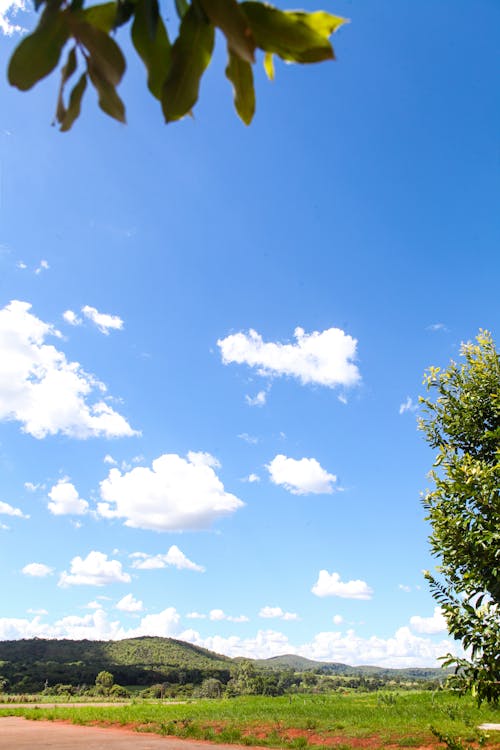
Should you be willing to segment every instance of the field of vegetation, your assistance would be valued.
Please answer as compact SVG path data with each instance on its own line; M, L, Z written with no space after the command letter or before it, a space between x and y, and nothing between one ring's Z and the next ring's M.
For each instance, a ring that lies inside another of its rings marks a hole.
M353 692L324 695L293 695L278 697L250 696L216 700L199 700L180 703L133 701L127 706L41 707L16 708L6 705L0 706L0 715L21 715L33 719L63 720L82 725L121 726L158 734L236 744L300 749L307 748L333 748L340 750L351 748L413 747L420 748L437 745L439 741L452 750L465 750L470 747L500 748L500 733L479 730L478 725L485 722L500 722L500 710L484 705L479 709L471 697L460 697L449 691L380 691L367 693Z

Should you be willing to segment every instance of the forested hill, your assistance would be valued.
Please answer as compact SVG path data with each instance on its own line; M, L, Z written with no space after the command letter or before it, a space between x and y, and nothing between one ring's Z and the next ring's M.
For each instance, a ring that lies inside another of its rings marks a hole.
M289 679L291 674L307 673L347 679L353 677L403 681L443 679L443 671L439 669L415 669L393 670L376 667L353 667L338 663L318 662L294 655L285 655L263 660L233 659L176 639L154 637L142 637L117 641L59 640L32 639L0 642L0 678L11 690L34 691L42 689L45 684L54 685L93 686L98 673L105 670L113 674L115 684L146 687L156 684L191 687L202 684L206 679L217 679L225 686L240 671L250 668L254 674L270 675L263 682L275 683L286 673Z

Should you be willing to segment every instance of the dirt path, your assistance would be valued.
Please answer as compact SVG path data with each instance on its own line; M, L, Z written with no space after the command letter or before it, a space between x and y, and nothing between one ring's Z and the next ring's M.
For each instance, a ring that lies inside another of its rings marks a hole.
M27 720L20 717L1 717L0 722L0 750L42 750L48 748L52 750L162 750L206 750L210 747L208 743L175 739L140 733L125 729L86 727L57 722ZM217 744L217 750L238 750L236 746Z

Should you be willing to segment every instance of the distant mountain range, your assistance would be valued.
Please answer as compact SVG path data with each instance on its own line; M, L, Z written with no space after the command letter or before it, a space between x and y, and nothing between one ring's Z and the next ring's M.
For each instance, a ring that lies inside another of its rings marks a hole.
M240 658L233 659L179 640L155 637L141 637L117 641L57 640L36 639L8 641L0 641L0 677L9 680L10 685L26 690L37 689L48 680L50 684L63 683L92 685L98 672L105 669L113 674L117 683L124 685L148 685L165 682L185 684L189 683L198 684L208 677L215 677L226 683L233 668L244 660ZM263 660L250 660L258 670L305 672L310 671L334 675L376 677L387 679L398 678L404 680L433 680L443 678L446 673L440 669L423 668L391 669L374 666L351 666L339 663L313 661L297 655L282 655Z

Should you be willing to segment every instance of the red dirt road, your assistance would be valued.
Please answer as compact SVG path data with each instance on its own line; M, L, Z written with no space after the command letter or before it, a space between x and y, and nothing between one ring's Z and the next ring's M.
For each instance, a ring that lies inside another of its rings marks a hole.
M48 748L54 750L207 750L207 743L168 738L121 729L89 727L49 721L32 721L19 717L1 717L0 722L0 750L44 750ZM234 746L218 745L217 750L236 750Z

